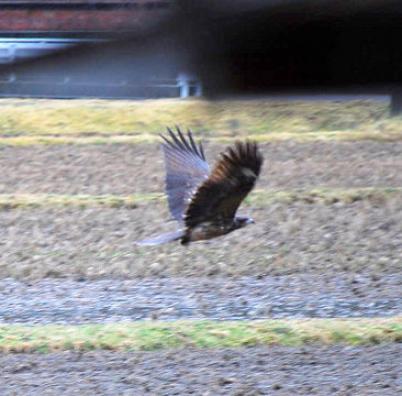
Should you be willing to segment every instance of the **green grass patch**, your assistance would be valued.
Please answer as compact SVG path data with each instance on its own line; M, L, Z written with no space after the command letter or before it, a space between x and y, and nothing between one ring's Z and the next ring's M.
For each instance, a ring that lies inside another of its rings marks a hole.
M184 128L190 128L198 135L206 139L210 138L223 141L249 137L265 142L287 140L307 141L322 140L402 140L402 119L396 118L388 119L388 103L366 100L356 100L348 102L326 101L279 101L259 99L253 100L222 100L218 101L169 99L137 101L101 100L49 100L27 99L0 99L0 145L67 144L147 143L155 141L157 134L165 130L166 126L180 125Z
M44 353L69 350L82 351L100 350L127 351L152 350L183 348L216 348L267 345L276 345L299 346L310 343L364 345L395 342L402 342L402 316L393 318L351 319L307 319L244 321L198 321L194 320L169 322L146 322L84 325L74 326L54 325L34 326L0 325L0 353L22 352L40 352Z
M138 207L139 204L153 200L166 200L164 193L144 193L125 196L117 195L69 195L47 194L0 194L0 210L25 209L55 207L74 207L84 209L90 207L125 208L132 209ZM402 196L402 188L396 188L386 187L382 188L376 187L370 188L355 188L343 189L315 188L311 190L300 189L300 190L277 190L269 191L256 189L250 196L246 198L245 203L249 205L265 205L277 202L280 203L291 204L297 202L331 204L342 202L346 204L364 200L380 203L384 202L390 198Z

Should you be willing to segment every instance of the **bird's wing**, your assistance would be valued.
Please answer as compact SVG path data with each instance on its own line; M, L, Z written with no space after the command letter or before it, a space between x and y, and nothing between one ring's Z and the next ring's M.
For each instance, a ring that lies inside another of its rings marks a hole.
M193 227L205 221L213 221L221 219L230 219L234 217L237 210L242 201L253 188L262 168L263 158L255 142L236 142L234 146L227 149L221 156L207 180L202 183L193 196L185 215L185 225L188 227Z
M169 208L172 215L177 221L182 222L184 214L188 206L190 198L194 193L199 185L208 177L210 170L204 154L203 148L201 142L197 145L194 140L190 131L185 135L176 127L177 134L168 128L169 137L161 136L165 141L162 145L165 159L166 175L165 182Z

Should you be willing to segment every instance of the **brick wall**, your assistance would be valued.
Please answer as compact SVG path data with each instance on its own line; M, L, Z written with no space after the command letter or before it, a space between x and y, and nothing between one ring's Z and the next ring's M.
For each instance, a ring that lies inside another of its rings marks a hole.
M135 1L99 0L90 2L73 0L67 1L28 1L24 2L16 0L17 1L0 1L0 32L41 32L45 31L60 32L79 32L133 30L156 21L168 10L170 5L170 1Z

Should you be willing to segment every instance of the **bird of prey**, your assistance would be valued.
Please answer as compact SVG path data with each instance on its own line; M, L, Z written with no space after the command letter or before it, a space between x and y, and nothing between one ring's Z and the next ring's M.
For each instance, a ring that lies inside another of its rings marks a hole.
M157 245L178 240L184 245L194 241L207 240L226 234L255 222L251 218L243 216L236 216L236 211L244 199L253 188L260 173L263 159L256 142L237 142L222 153L214 168L210 171L201 142L196 144L190 131L185 136L178 127L175 133L168 128L168 136L161 135L164 141L162 145L164 153L166 172L166 187L169 209L173 218L179 222L181 228L174 232L164 234L137 242L140 245Z

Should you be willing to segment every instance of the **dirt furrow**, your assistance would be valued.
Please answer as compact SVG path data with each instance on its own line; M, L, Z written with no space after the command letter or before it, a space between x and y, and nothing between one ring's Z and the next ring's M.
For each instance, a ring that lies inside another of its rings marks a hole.
M363 395L394 396L402 393L402 378L400 374L402 365L402 344L359 347L341 346L268 347L214 350L191 350L126 353L110 352L96 352L81 354L70 352L41 355L30 354L0 355L1 374L0 381L1 394L5 396L18 395L130 395L275 395L340 395Z
M257 223L210 242L194 243L187 248L175 243L153 247L140 247L135 245L136 240L162 232L175 229L177 225L170 221L164 203L155 201L145 203L134 209L90 208L83 210L75 208L59 208L0 211L0 278L11 277L30 279L48 277L97 277L112 276L131 278L153 276L206 276L279 275L299 273L335 273L340 272L382 274L400 273L402 254L402 202L397 198L381 203L360 201L349 204L339 203L330 205L302 203L262 205L258 207L244 207L241 212L253 217Z
M162 154L158 144L117 145L59 146L8 147L2 147L0 151L0 193L118 194L126 195L134 193L163 191L164 170ZM311 188L319 186L340 187L402 186L402 158L402 143L365 142L340 142L299 144L292 142L269 144L261 144L266 161L258 187L273 189ZM206 144L207 157L212 164L215 160L217 155L226 145Z

